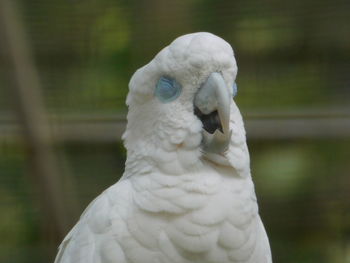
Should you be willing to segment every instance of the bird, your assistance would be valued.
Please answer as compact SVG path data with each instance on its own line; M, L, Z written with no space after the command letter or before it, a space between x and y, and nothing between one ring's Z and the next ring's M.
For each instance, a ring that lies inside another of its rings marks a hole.
M180 36L163 49L147 64L136 71L131 78L126 103L128 108L126 129L122 137L127 154L124 172L118 182L108 188L93 201L82 214L79 220L63 240L56 256L55 263L217 263L271 263L272 259L268 237L259 214L257 200L250 170L250 159L246 141L246 134L241 114L235 102L237 90L236 80L237 66L233 50L229 43L214 34L206 32L198 32Z

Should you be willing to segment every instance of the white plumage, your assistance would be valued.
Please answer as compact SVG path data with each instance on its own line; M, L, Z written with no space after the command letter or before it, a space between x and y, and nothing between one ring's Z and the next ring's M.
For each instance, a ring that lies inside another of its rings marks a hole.
M124 174L120 181L110 187L94 200L82 215L79 221L62 242L55 263L205 263L252 262L267 263L272 262L268 239L259 215L255 192L250 173L249 155L246 143L245 132L240 112L232 99L224 102L226 95L232 96L234 82L237 72L236 63L231 46L220 38L209 33L195 33L182 36L163 49L151 62L140 69L133 76L129 85L130 90L127 99L129 110L127 118L128 122L123 138L127 152L127 160ZM155 90L156 85L172 92L175 86L180 88L178 97L173 96L171 101L162 101L163 93L157 94ZM195 112L196 107L204 111L204 106L217 113L214 120L208 120L205 114ZM219 98L213 102L210 94L216 94ZM216 132L207 132L208 127L214 127ZM166 77L164 84L159 82L162 77ZM225 116L229 118L225 124Z

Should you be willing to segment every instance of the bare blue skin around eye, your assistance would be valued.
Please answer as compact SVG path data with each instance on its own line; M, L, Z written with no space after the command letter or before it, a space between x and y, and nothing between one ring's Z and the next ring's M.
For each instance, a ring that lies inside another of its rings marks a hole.
M173 79L168 77L161 77L158 82L155 91L155 95L161 102L165 103L173 101L179 97L182 88L180 84Z
M233 97L235 97L238 91L238 88L236 82L234 82L233 87Z

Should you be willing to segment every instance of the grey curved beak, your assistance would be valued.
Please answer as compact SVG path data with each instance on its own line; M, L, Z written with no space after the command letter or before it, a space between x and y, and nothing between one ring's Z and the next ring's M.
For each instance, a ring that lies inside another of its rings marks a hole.
M203 137L202 144L203 150L209 153L222 153L227 150L231 137L232 132L229 127L230 121L230 111L231 97L226 84L221 74L213 71L194 97L194 106L201 112L196 115L200 118L203 124L203 132L202 130ZM212 116L209 118L206 116Z

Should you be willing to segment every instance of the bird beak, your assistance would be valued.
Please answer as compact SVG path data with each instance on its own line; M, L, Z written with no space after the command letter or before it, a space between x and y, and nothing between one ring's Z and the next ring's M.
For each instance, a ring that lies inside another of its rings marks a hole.
M229 127L230 121L230 111L231 97L225 81L220 73L215 72L210 74L208 78L196 94L194 99L195 113L202 122L203 126L202 136L203 134L202 145L204 152L220 154L223 153L227 150L231 137L232 132Z

